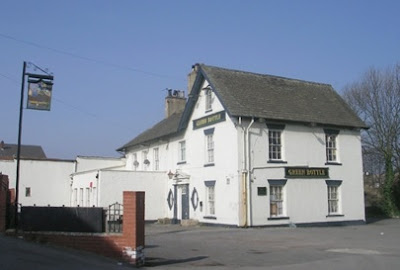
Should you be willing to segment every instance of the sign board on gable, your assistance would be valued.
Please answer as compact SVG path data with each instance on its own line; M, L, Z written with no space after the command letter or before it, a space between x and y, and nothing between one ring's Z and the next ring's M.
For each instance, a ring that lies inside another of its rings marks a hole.
M193 129L196 129L204 127L218 123L226 120L226 116L225 111L220 111L222 112L215 113L195 120L193 120Z

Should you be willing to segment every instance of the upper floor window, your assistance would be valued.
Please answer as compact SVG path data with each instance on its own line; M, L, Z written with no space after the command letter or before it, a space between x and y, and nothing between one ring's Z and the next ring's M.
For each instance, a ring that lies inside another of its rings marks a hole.
M179 144L179 156L178 158L179 162L185 162L186 160L186 142L184 141L180 141Z
M214 143L213 134L209 134L206 136L207 140L207 163L213 163L214 161Z
M153 165L154 163L153 167L154 165L154 170L157 171L159 170L159 148L154 148L153 151L153 156L154 162Z
M133 162L134 170L138 170L137 169L139 165L138 158L137 157L137 153L134 153L133 156Z
M205 136L206 152L206 165L213 165L214 163L214 128L210 129L208 129L204 131Z
M211 111L212 109L212 90L210 86L207 86L205 89L205 110L207 111Z
M338 130L333 130L325 129L325 133L326 153L326 159L327 163L337 163L338 161L338 154L337 143L337 139L339 132Z
M268 133L269 159L271 161L281 161L283 160L282 149L283 148L282 141L282 132L285 126L281 125L268 125L268 129L269 129Z
M143 170L145 170L146 171L150 163L150 161L148 159L148 151L142 151L142 156L143 166Z

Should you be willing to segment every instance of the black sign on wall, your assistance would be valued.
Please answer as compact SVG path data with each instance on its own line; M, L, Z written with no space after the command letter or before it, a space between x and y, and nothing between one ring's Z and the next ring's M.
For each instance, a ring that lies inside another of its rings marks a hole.
M286 167L285 170L285 177L288 178L329 178L329 168L323 167Z
M225 111L220 111L222 112L215 113L211 115L206 116L195 120L193 120L193 129L196 129L204 127L221 122L225 121L226 119Z

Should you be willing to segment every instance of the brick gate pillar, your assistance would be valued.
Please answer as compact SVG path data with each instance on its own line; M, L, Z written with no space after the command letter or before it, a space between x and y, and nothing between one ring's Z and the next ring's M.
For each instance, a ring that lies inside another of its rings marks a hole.
M123 236L128 246L125 250L125 255L129 257L130 260L135 262L136 265L144 264L144 257L145 235L145 221L144 217L145 205L145 192L123 191L123 205L124 209L123 216Z

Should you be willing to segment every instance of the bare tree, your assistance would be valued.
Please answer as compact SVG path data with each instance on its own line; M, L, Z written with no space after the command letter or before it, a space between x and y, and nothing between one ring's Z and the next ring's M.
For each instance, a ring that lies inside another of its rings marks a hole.
M367 168L377 170L372 173L380 173L384 174L385 178L383 190L384 205L384 209L387 214L391 216L395 216L399 215L399 209L396 205L395 190L395 176L400 170L400 64L382 71L372 68L364 74L361 80L345 87L344 92L344 98L348 103L365 122L371 128L362 134L364 159L364 166L376 166ZM384 166L379 166L380 162Z

